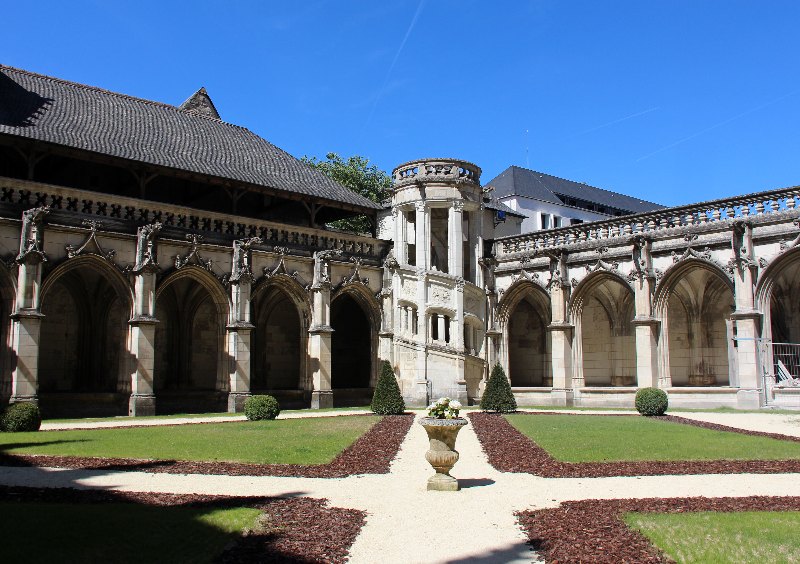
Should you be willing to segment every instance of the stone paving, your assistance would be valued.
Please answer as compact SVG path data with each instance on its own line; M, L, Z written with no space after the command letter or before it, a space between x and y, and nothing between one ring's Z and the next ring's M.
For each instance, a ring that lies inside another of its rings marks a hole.
M46 487L106 488L116 490L235 495L310 496L329 499L333 506L362 509L368 513L367 522L351 550L351 562L358 563L530 562L537 559L516 524L514 511L556 506L566 500L656 497L784 495L800 495L800 478L799 474L624 477L585 479L551 479L522 474L501 473L489 466L471 426L462 429L456 445L462 456L451 473L461 481L461 492L426 492L426 480L434 472L424 459L427 442L424 430L415 423L403 444L389 474L353 476L341 479L178 475L132 472L23 468L0 468L0 484ZM738 422L754 425L763 420L761 430L775 431L773 418L789 418L790 423L800 422L800 416L750 414L758 417L738 420L725 414L694 414L727 425ZM340 412L324 412L317 415L344 414Z

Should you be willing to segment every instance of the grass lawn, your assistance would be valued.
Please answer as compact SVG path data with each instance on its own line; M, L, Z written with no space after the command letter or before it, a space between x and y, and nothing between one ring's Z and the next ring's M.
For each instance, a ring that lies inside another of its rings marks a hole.
M775 460L800 458L800 443L705 429L693 426L635 416L600 416L557 414L540 416L519 414L505 416L510 423L558 460L568 462L655 461L686 460Z
M4 538L14 542L3 542L3 559L7 562L117 562L121 563L162 562L174 564L181 562L205 563L212 562L228 543L238 538L242 531L252 526L260 511L252 508L218 509L178 507L158 507L123 503L77 504L31 502L27 503L0 503L0 525Z
M628 526L641 532L655 545L677 562L752 563L787 563L800 561L800 543L797 538L800 527L800 512L734 512L728 513L699 512L676 514L628 513L624 518Z
M338 417L215 423L173 426L54 431L43 431L28 433L0 433L0 451L10 454L43 454L65 456L203 461L221 461L251 463L299 464L306 465L327 463L375 424L381 418L365 416L344 416Z

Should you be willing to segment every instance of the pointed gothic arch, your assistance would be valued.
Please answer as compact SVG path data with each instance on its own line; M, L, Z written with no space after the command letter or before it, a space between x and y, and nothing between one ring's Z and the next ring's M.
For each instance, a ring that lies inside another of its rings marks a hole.
M674 264L665 274L655 290L653 312L655 317L661 321L660 370L666 386L730 386L735 379L735 367L736 359L731 345L734 331L731 315L734 303L734 287L729 277L713 262L696 258L690 258Z
M210 272L196 265L187 265L171 273L157 286L155 303L157 323L155 338L154 386L159 413L203 411L221 411L225 409L228 384L229 360L226 349L226 326L230 318L230 300L223 286Z
M552 386L552 372L550 362L550 345L547 328L550 323L550 297L542 287L528 280L519 280L506 290L498 306L498 320L503 335L502 342L503 347L501 354L512 387L543 387Z
M636 363L635 338L632 323L634 315L634 292L623 276L611 271L599 270L586 276L577 286L569 303L569 316L575 327L575 337L573 351L574 378L576 387L589 386L634 386L636 381Z
M344 285L333 294L331 301L331 326L334 330L331 339L331 385L334 391L334 402L339 404L368 401L377 376L378 331L381 325L381 316L379 304L367 286L359 283Z
M310 306L305 289L292 276L276 275L260 282L253 290L251 319L255 327L251 343L252 372L251 389L254 393L268 393L277 397L283 406L304 407L306 391L310 388L308 373L308 332L310 317Z
M119 270L97 255L88 254L67 260L56 266L46 277L41 286L41 310L44 316L41 324L38 375L39 400L43 411L47 416L72 416L117 415L126 412L126 396L129 391L131 363L127 350L128 322L132 309L132 289Z

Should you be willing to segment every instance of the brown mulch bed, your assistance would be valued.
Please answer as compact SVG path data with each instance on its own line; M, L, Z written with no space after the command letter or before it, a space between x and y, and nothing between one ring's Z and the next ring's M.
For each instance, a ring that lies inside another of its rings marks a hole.
M318 465L276 464L254 464L227 462L152 460L41 455L27 455L0 453L0 466L35 466L133 471L179 474L199 474L328 478L338 478L358 474L384 474L389 472L390 463L395 457L415 417L410 415L385 416L369 430L343 451L330 463Z
M38 502L76 504L117 503L132 503L146 505L215 508L251 507L264 511L263 522L268 525L248 531L234 544L226 549L216 560L226 564L243 562L336 563L345 562L350 548L364 523L366 513L357 510L327 507L327 500L308 498L233 497L212 495L118 492L103 490L79 490L68 488L52 488L0 487L0 502L12 503Z
M800 460L740 460L678 461L587 462L575 463L558 461L545 450L510 424L502 415L486 413L470 413L469 418L491 465L496 469L503 472L528 473L543 477L560 478L583 478L623 476L757 473L800 473ZM602 417L602 415L582 415L586 417ZM673 416L673 420L688 421ZM540 414L528 414L537 418ZM784 436L778 435L772 438L780 438Z
M705 511L725 512L746 511L800 511L800 497L773 497L759 496L742 498L693 498L606 500L593 500L564 502L557 508L517 512L518 521L528 538L528 543L548 562L593 562L597 563L636 562L671 562L668 558L643 535L627 527L623 520L623 513L630 512L679 513Z

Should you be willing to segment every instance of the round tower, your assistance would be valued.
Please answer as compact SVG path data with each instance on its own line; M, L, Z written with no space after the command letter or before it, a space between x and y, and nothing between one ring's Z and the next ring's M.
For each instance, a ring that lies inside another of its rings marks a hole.
M481 357L485 314L485 296L480 265L483 249L483 192L480 185L481 168L471 163L454 159L424 159L406 163L394 168L392 202L394 253L397 264L392 273L393 356L407 405L420 406L445 395L467 404L468 399L476 399L485 364Z

